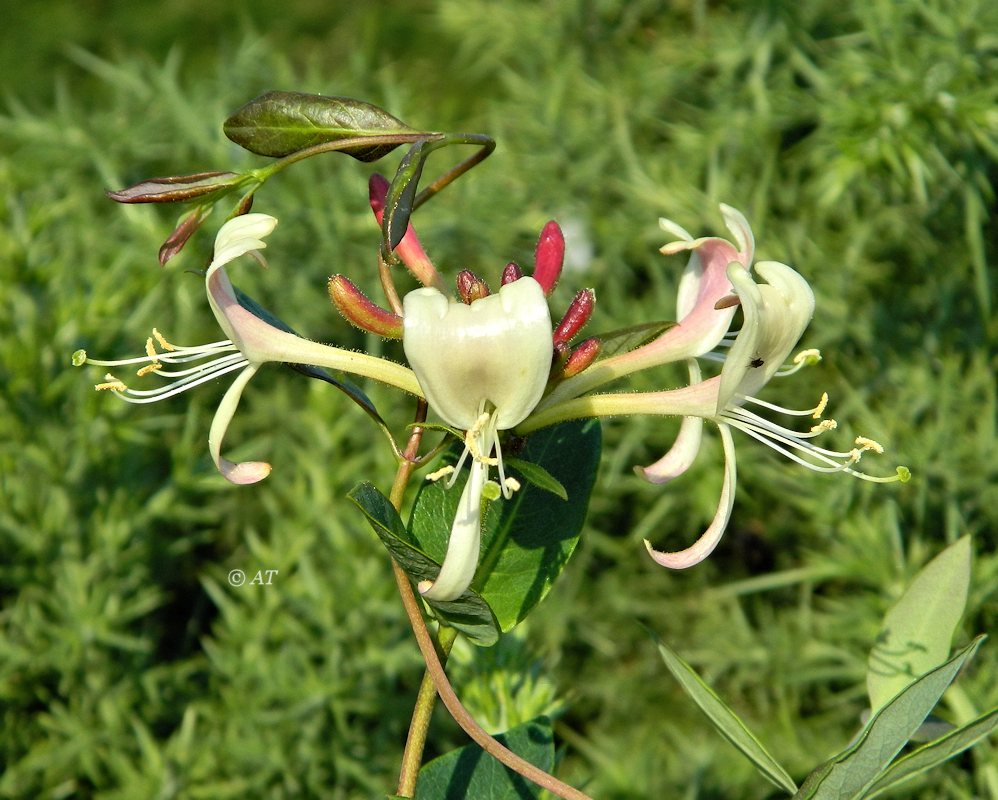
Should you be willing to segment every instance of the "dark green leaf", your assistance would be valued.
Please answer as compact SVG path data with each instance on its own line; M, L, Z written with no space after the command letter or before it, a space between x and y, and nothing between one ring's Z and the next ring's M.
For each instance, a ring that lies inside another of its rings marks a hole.
M415 798L421 800L522 800L540 797L540 789L529 781L506 767L474 743L429 761L420 771ZM554 744L550 722L542 717L514 728L496 738L510 750L546 772L550 772L554 766Z
M726 739L751 761L764 776L780 788L791 794L797 791L797 786L786 771L749 730L742 720L731 710L682 658L656 637L659 650L668 668L686 692L707 716L718 731Z
M657 321L630 326L605 333L597 336L601 343L600 358L606 358L621 353L628 352L651 341L678 323L668 321Z
M435 579L440 569L440 564L431 559L411 538L397 512L388 499L372 484L365 482L355 486L349 495L367 517L369 522L392 556L412 579L418 581ZM482 646L490 646L498 640L499 632L498 626L486 602L475 592L469 590L453 601L426 601L441 619L464 634L473 642Z
M294 92L272 91L252 100L225 121L223 128L227 137L247 150L264 156L283 157L316 145L362 137L415 133L413 129L378 107L365 102L343 97L332 97ZM397 147L399 143L367 144L344 147L342 151L362 161L375 161Z
M884 772L896 755L919 727L964 665L974 654L985 637L979 636L945 663L919 678L873 715L853 744L840 754L818 768L804 783L794 800L843 800L862 797L864 793Z
M418 141L411 146L401 161L385 198L385 209L382 221L383 236L390 250L394 250L404 237L412 212L419 180L427 157L438 144L425 141Z
M531 434L519 455L521 459L538 464L566 489L568 502L527 482L508 500L499 500L489 504L483 516L482 554L473 585L489 605L504 632L515 626L543 599L575 549L584 521L600 457L601 433L598 422L591 420L569 422ZM413 540L435 560L442 562L467 469L452 487L446 490L444 481L423 484L416 499L410 524ZM460 444L449 451L449 462L453 463L462 450Z
M988 713L962 726L898 759L870 788L869 793L865 797L872 798L936 766L966 750L993 732L998 725L998 709L994 709Z

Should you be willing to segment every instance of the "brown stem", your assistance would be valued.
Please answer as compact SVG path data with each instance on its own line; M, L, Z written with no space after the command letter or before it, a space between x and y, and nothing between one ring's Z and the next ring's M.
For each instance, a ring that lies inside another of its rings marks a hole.
M437 654L431 635L422 616L422 610L414 593L408 577L402 568L393 560L393 568L397 584L419 648L442 701L453 718L466 734L484 750L506 766L564 800L592 800L588 795L560 781L511 751L486 732L463 706L452 687Z

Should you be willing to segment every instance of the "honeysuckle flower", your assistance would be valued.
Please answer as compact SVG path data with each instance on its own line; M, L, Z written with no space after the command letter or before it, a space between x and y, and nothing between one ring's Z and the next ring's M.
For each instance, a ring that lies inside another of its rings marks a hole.
M762 282L756 284L750 271L754 240L743 215L724 205L721 210L740 247L715 238L693 239L687 232L665 219L661 226L681 239L662 248L665 254L691 250L691 258L681 282L677 310L680 322L650 343L624 355L608 359L559 384L516 429L521 435L556 422L579 417L642 414L681 416L683 420L675 444L657 463L636 471L651 482L664 483L687 471L699 450L704 419L717 424L725 456L724 478L715 517L694 545L676 552L658 552L646 541L648 552L657 563L675 569L690 567L706 558L718 543L732 513L736 480L736 460L731 428L738 429L815 472L843 472L869 481L907 481L908 471L898 466L896 475L881 479L853 468L865 451L884 452L880 444L860 436L851 450L843 452L820 448L811 440L836 426L835 420L823 420L804 432L787 428L744 407L752 404L783 415L821 417L828 397L823 394L816 407L798 412L755 399L755 395L775 376L789 374L818 358L816 351L803 351L788 369L784 364L814 314L814 295L805 279L785 264L766 260L754 266ZM686 359L691 382L687 387L659 392L583 395L587 390L634 371L681 359ZM703 381L697 356L724 362L720 375ZM742 309L742 328L734 335L727 334L736 305ZM713 350L720 345L729 346L726 354Z
M314 342L277 327L261 318L241 304L224 267L238 257L265 249L264 238L274 230L278 220L265 214L246 214L226 222L217 233L213 259L205 274L207 297L217 321L228 338L210 344L191 347L172 345L156 329L147 341L145 356L113 361L90 360L82 350L73 355L74 365L90 364L109 367L140 365L138 377L154 374L169 381L165 386L148 390L131 388L110 374L95 388L111 391L123 400L133 403L149 403L165 399L232 372L239 373L223 397L214 416L208 437L210 454L221 474L235 484L252 484L265 478L271 471L270 464L260 461L232 462L221 455L222 441L245 387L262 365L271 361L331 368L375 379L421 397L422 393L414 373L405 367L386 360Z
M462 492L442 568L435 581L421 583L418 590L430 600L453 600L462 594L472 582L480 551L482 495L492 466L498 467L500 489L508 499L516 485L505 475L498 433L522 422L538 403L545 388L551 367L553 350L551 318L543 288L533 277L524 277L502 286L497 294L481 297L467 304L447 297L435 288L419 288L406 295L403 301L404 318L403 347L431 409L446 423L466 432L464 451L453 473L452 482L468 457L472 459L469 476Z

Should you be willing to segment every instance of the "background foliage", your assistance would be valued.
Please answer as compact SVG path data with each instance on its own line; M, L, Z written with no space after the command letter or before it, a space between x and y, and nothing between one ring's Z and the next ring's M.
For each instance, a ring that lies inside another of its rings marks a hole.
M493 277L510 258L528 263L537 231L552 216L566 226L572 269L554 301L563 308L578 285L598 288L594 331L671 315L682 258L663 259L657 216L670 216L695 233L719 231L718 201L743 209L754 226L761 256L793 264L814 284L819 309L803 344L823 349L823 364L766 396L802 406L827 387L844 442L860 431L883 442L915 475L908 486L874 487L805 473L742 440L739 494L730 532L709 562L686 573L664 573L643 555L642 537L673 548L691 540L711 516L720 480L720 448L712 441L690 474L666 490L642 484L629 469L661 453L675 427L660 420L610 422L587 530L566 573L526 624L491 650L458 650L453 671L461 694L498 730L554 712L564 777L602 798L767 796L768 789L712 730L669 678L639 619L677 649L738 711L796 777L849 741L864 706L864 662L882 616L923 562L964 533L974 534L975 575L962 637L996 628L998 470L995 457L994 186L998 173L998 7L984 0L724 2L449 0L371 4L363 11L304 1L291 14L254 2L236 19L216 5L173 3L16 3L0 55L6 106L0 117L0 776L0 797L373 797L390 789L421 668L379 543L345 494L361 478L387 488L393 459L377 433L333 390L272 367L254 382L229 437L239 456L270 459L275 473L255 489L230 488L213 470L204 445L218 385L157 406L127 407L92 391L92 377L67 366L76 347L104 357L137 352L153 324L184 344L215 338L197 269L211 246L204 233L165 271L155 253L174 222L170 210L114 207L101 193L151 175L251 167L259 160L227 143L219 128L226 115L262 90L281 88L366 98L417 127L489 132L500 144L494 156L416 215L425 244L444 269L472 266ZM267 185L255 208L279 216L269 272L238 266L246 290L308 336L375 350L387 345L351 330L326 304L324 278L335 271L373 287L377 231L366 205L367 167L334 156L302 164ZM985 745L918 784L922 797L998 797L994 751ZM956 722L996 704L998 648L987 644L940 710ZM225 576L230 569L279 569L273 586L230 587ZM465 743L442 714L431 731L432 755ZM370 390L386 417L402 422L405 409L375 387Z

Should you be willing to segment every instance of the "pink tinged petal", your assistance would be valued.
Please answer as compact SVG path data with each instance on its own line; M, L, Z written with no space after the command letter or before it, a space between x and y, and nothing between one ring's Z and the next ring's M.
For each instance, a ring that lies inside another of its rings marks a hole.
M410 222L402 239L394 251L407 269L425 286L443 288L443 281L421 244L413 226ZM385 201L390 184L384 176L376 173L369 179L369 202L379 225L383 222Z
M228 426L237 408L243 390L258 368L254 365L250 365L240 373L224 395L211 424L208 441L210 454L217 468L226 479L235 484L245 485L259 482L271 473L271 465L264 462L245 462L235 463L224 458L220 454L223 439Z
M719 423L718 428L721 436L725 457L725 473L717 510L711 524L694 545L681 551L667 552L655 551L648 539L644 542L649 554L658 565L673 569L684 569L700 563L714 550L721 538L730 518L733 506L736 481L736 464L734 448L729 427Z
M685 416L682 421L679 433L672 447L663 457L653 464L646 467L635 467L635 473L654 484L667 483L687 471L697 456L702 440L703 418L694 416ZM698 364L694 359L689 362L690 386L702 381L701 371Z
M481 499L488 468L484 463L476 460L472 464L470 474L461 495L448 544L447 552L441 569L435 581L424 581L419 584L418 589L423 596L431 600L448 601L456 599L467 590L473 580L479 558L481 530Z
M560 227L555 221L549 221L542 230L535 251L535 263L533 277L541 286L545 295L550 295L559 280L563 267L565 251L565 239Z

